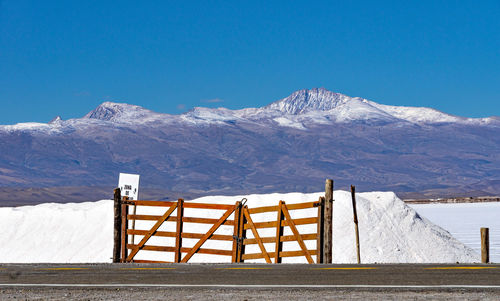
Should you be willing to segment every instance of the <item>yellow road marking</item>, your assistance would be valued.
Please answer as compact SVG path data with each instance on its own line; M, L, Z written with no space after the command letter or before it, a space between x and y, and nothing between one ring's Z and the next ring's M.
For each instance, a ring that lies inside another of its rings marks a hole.
M471 267L464 266L460 267L437 267L425 268L423 269L430 270L446 270L465 269L463 270L470 269L472 270L477 269L494 269L497 267Z
M64 267L62 268L42 268L37 270L84 270L89 268L74 268Z
M271 268L260 268L246 267L242 267L236 268L236 267L234 268L217 268L215 269L224 270L264 270L273 269Z
M346 267L340 268L332 267L329 267L325 268L310 268L313 270L367 270L376 269L378 268L372 267Z
M120 270L172 270L177 268L120 268Z

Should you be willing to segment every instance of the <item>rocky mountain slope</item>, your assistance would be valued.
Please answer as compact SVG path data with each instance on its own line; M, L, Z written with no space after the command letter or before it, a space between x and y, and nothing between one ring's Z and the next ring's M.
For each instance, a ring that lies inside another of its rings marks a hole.
M119 172L141 173L141 186L153 187L176 191L212 193L253 193L298 191L303 192L319 191L326 177L334 178L339 189L353 183L361 190L393 190L397 192L418 192L429 191L437 195L445 193L498 194L500 187L500 120L496 117L484 118L467 118L449 115L430 108L419 108L388 106L357 97L351 97L323 89L298 90L291 95L261 108L249 108L240 110L197 108L180 115L161 114L134 105L105 102L82 118L66 120L56 118L48 124L30 123L0 126L0 186L24 187L77 186L115 186Z

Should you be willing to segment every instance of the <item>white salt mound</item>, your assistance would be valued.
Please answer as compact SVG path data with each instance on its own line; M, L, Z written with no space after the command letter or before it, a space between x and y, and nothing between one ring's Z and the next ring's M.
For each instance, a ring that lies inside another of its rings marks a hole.
M480 255L456 239L447 231L434 224L420 215L391 192L370 192L357 194L357 208L359 225L361 252L362 261L366 263L431 263L480 262ZM352 220L352 202L350 198L350 193L336 190L333 216L334 234L338 239L334 239L334 261L338 263L351 263L356 262L355 251L354 228Z
M113 237L113 203L110 199L97 202L58 204L45 204L12 208L0 208L0 262L15 263L49 262L62 263L111 262ZM357 193L357 206L359 225L362 263L424 263L479 262L479 255L454 238L446 231L420 216L391 192ZM335 263L356 263L354 229L350 192L335 191L333 213L333 257ZM192 201L206 203L233 204L245 197L249 208L274 205L281 199L288 204L317 201L321 193L303 194L299 193L238 196L212 196L200 198ZM170 253L147 251L140 251L135 259L172 260ZM185 209L185 216L218 218L224 211L209 211L197 209ZM189 262L229 262L231 257L197 254ZM184 231L202 233L209 229L210 225L184 223ZM316 214L317 208L305 210L290 210L291 218L310 217ZM207 241L202 248L229 248L232 242L218 241ZM252 215L254 222L276 219L276 212ZM137 214L162 214L160 207L139 207ZM147 244L154 245L173 245L173 239L154 237ZM297 227L301 234L316 232L316 225L301 225ZM259 229L260 237L275 236L275 229ZM154 223L149 221L137 222L136 229L149 229ZM301 250L296 242L284 243L283 250ZM232 235L232 226L223 226L215 233ZM165 231L175 231L175 223L167 223L159 229ZM284 258L283 262L306 262L304 257ZM248 253L259 253L258 245L251 245L246 247ZM188 247L193 246L197 240L183 239L183 246ZM307 241L307 249L315 249L316 241ZM274 252L274 244L264 244L268 252ZM291 235L290 229L286 226L284 235ZM136 244L142 237L136 235ZM251 262L263 262L262 258ZM250 230L246 236L252 237Z

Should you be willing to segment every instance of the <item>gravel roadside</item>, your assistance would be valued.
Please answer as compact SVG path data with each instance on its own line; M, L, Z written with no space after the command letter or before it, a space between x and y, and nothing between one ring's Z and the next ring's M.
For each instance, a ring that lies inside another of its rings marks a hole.
M354 290L336 289L232 289L216 288L210 289L186 288L93 288L0 288L1 300L134 300L229 300L233 301L242 300L342 300L450 300L500 300L500 290L458 289L432 290L410 290L358 289Z

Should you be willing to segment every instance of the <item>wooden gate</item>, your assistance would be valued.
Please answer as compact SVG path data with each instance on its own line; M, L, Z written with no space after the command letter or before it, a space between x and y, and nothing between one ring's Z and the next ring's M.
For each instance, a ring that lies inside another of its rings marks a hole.
M323 203L324 198L320 198L320 200L316 202L299 203L287 205L284 201L279 201L279 205L254 208L243 207L242 213L243 227L242 235L243 245L241 249L241 263L245 260L264 258L267 263L281 263L283 257L291 257L304 256L308 263L321 263L323 250ZM318 207L317 215L309 217L303 217L292 219L289 211L304 209L313 208ZM270 212L276 214L275 220L267 220L254 222L252 216ZM317 226L314 233L307 233L303 234L299 233L298 225L316 224ZM297 242L300 249L283 251L283 242ZM258 253L246 253L245 246L257 244L260 250ZM275 235L262 237L258 231L267 228L272 228ZM316 241L315 249L307 249L305 241L312 240ZM291 235L284 235L285 226L291 230ZM254 238L247 238L246 233L249 229ZM270 250L266 249L266 244ZM316 256L316 261L312 258Z
M232 263L243 262L247 260L263 259L268 263L281 263L282 258L302 256L310 263L323 263L323 241L324 197L315 202L288 204L280 200L278 205L254 208L248 208L242 200L232 205L197 203L185 202L181 199L175 202L165 201L151 201L120 199L119 192L115 196L115 243L114 262L131 262L146 263L159 262L186 263L196 254L209 254L230 257ZM169 253L171 260L162 260L136 259L137 254L143 250ZM317 214L309 217L292 218L290 212L318 207ZM185 231L185 225L190 223L207 225L211 227L204 233L197 233ZM185 216L184 208L204 209L211 218L203 217ZM226 245L232 247L202 248L208 240L219 241L226 241ZM159 237L176 239L169 244L159 245L151 243L153 237ZM317 224L313 233L300 233L297 226ZM156 214L136 214L135 209L144 207L155 208ZM298 242L299 250L283 250L283 243ZM148 221L153 224L149 227L136 230L135 221ZM183 246L183 239L195 240L194 246L189 247ZM257 244L259 252L247 253L246 249ZM306 241L316 241L315 248L307 248ZM220 234L214 232L225 226L226 234ZM262 231L273 231L273 235L262 235ZM276 218L262 218L261 214L267 217L275 214ZM135 243L135 236L140 237L139 242ZM286 228L291 234L284 235ZM162 215L157 215L159 209Z
M194 203L184 202L181 198L176 202L152 201L130 201L126 199L122 201L122 213L121 262L169 262L184 263L189 261L195 253L227 256L231 256L235 262L236 254L236 242L232 235L213 234L222 226L238 227L238 220L228 219L232 214L237 219L240 215L241 202L238 202L234 205L210 204ZM160 261L133 259L142 250L168 252L174 252L174 257L173 261ZM129 214L129 206L141 206L162 207L166 209L163 215ZM222 210L223 214L218 218L205 218L184 216L184 208L192 208L209 210L215 214ZM233 248L229 250L201 248L209 239L214 240L233 241ZM184 223L212 224L212 225L206 233L190 233L183 231ZM167 246L150 245L146 244L152 236L163 237L170 237L175 238L175 245ZM149 229L128 229L129 221L155 221L154 225ZM175 223L175 231L160 231L159 228L166 223ZM193 247L183 247L183 238L192 239L198 239ZM136 236L142 236L142 239L136 244L129 242L129 235Z

